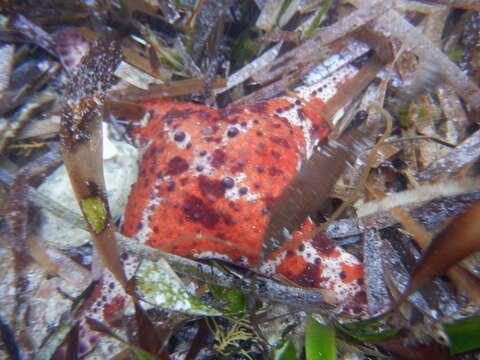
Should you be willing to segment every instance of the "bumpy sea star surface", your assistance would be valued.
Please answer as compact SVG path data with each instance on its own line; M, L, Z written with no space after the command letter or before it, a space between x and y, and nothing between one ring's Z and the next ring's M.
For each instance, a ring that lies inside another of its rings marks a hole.
M320 289L328 301L335 305L343 305L352 313L362 312L365 305L365 294L363 290L363 270L359 261L324 235L319 234L305 242L291 241L289 247L268 258L264 264L258 264L259 254L273 204L301 166L302 161L310 155L314 146L329 133L329 128L319 111L329 100L336 89L335 84L343 84L356 74L355 68L347 66L330 78L312 87L303 87L296 91L306 103L294 98L277 98L261 103L225 109L214 109L201 105L179 102L168 99L152 99L141 102L148 113L134 132L143 149L138 180L133 187L126 210L123 231L127 236L136 237L142 242L165 251L188 257L220 259L250 268L258 268L264 273L289 279L300 286ZM294 240L314 227L308 218L303 227L293 234Z

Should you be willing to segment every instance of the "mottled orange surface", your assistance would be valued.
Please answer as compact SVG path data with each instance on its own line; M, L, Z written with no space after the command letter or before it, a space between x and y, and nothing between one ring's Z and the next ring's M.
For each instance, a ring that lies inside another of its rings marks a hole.
M148 114L133 131L143 150L138 180L132 189L126 211L123 232L128 236L135 236L148 245L183 256L223 259L246 267L257 267L258 257L271 209L276 199L291 180L314 143L328 135L329 128L316 109L323 103L315 98L315 110L292 100L280 99L226 110L209 108L205 106L162 99L153 99L142 102ZM362 268L358 260L323 235L318 235L306 243L292 242L289 248L275 254L259 269L270 276L281 275L302 286L324 289L337 294L332 301L337 305L351 302L362 290ZM299 234L314 227L308 220ZM356 313L363 304L355 304Z
M285 101L278 100L241 109L225 112L198 105L161 100L143 103L149 110L153 110L152 117L147 126L141 130L142 142L152 141L145 149L141 161L140 176L132 191L125 218L124 231L126 235L133 236L146 225L149 229L147 244L183 255L213 251L228 255L233 262L242 263L246 257L251 265L255 263L273 202L295 173L297 164L303 156L304 140L300 129L289 124L287 120L279 115L271 116L277 108L290 105ZM201 234L226 240L236 246L226 246L223 242L202 238ZM323 121L319 121L319 128L326 130ZM152 198L158 199L157 204L152 203Z

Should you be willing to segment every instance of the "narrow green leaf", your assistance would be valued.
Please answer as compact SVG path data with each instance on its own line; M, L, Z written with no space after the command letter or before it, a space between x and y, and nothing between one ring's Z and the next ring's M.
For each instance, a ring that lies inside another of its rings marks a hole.
M359 321L351 323L342 323L344 324L337 323L336 326L340 331L353 338L362 342L369 341L384 341L393 338L399 331L399 329L393 328L386 324L386 317L378 319Z
M480 314L474 317L457 320L451 323L444 324L444 329L450 341L450 355L456 355L465 352L480 349Z
M335 332L330 328L325 325L321 324L311 317L307 321L306 335L305 342L306 360L336 360L336 349Z
M284 342L280 347L274 350L274 360L297 360L298 358L294 344L291 340L287 340L289 341Z
M216 300L229 303L221 308L221 310L227 313L241 313L247 311L246 304L246 298L245 294L238 290L234 289L230 289L223 287L215 285L211 285L210 289L213 295Z
M137 360L156 360L156 358L148 353L137 347L130 345L129 344L129 349L134 352L135 356L139 359Z
M181 281L165 260L154 262L144 260L137 270L136 277L136 283L137 291L142 300L160 307L173 311L177 311L195 315L212 316L218 316L222 314L211 306L204 303L194 296L189 293Z
M454 50L446 52L447 56L449 56L453 61L458 62L459 62L464 54L464 49L456 49L458 50Z
M331 0L325 0L315 16L311 24L306 31L305 30L304 36L306 39L310 38L313 34L316 28L319 26L330 7L333 1Z

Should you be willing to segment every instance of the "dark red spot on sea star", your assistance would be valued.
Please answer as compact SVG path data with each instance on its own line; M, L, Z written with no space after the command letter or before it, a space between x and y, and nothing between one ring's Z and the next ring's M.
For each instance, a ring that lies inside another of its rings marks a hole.
M180 132L176 132L174 136L174 140L177 142L181 142L185 139L186 135L183 131L178 131Z
M227 134L228 137L232 138L238 135L239 134L239 130L235 127L230 127L232 128L228 129Z
M241 210L241 206L238 204L234 202L230 202L229 205L229 207L236 211L240 211Z
M254 112L257 112L262 114L267 112L268 108L266 103L256 103L251 105L250 105L249 109Z
M226 214L222 214L223 220L225 224L225 225L229 225L230 226L235 224L236 223L231 216L232 215Z
M212 157L211 165L215 168L218 168L222 166L225 162L227 158L226 153L221 150L217 149L213 152Z
M270 195L268 195L263 198L263 199L265 203L266 207L270 212L273 207L274 203L276 199L276 198Z
M225 184L220 180L213 180L204 175L200 175L198 178L198 184L201 192L203 196L208 198L209 195L215 198L219 198L224 196L226 188Z
M169 161L167 171L168 175L177 175L182 173L188 170L189 166L188 162L183 158L178 156L175 156Z
M280 160L282 156L280 153L274 150L271 150L271 153L273 157L277 160Z
M331 254L335 247L335 244L333 240L329 238L325 235L321 233L318 233L313 237L312 242L312 246L318 251L326 255L327 255Z
M275 167L270 167L268 170L270 176L279 176L283 174L283 171Z
M241 160L239 160L231 169L232 173L235 173L242 172L245 165L245 162Z
M233 178L229 177L225 177L222 179L222 183L226 189L228 189L233 188L233 187L235 183Z
M365 304L367 301L367 297L366 292L362 290L355 295L353 301L354 304ZM360 305L356 305L358 306L353 308L354 312L361 312L362 310Z
M166 186L167 190L167 191L171 192L175 190L175 182L173 181L169 181L171 182L168 182Z
M286 139L281 137L275 136L273 136L273 135L269 137L270 141L283 147L288 149L289 147L289 145Z
M303 271L292 279L295 283L303 287L317 287L319 282L319 269L318 265L308 263L305 267Z
M255 150L257 154L261 156L265 156L266 155L266 151L267 145L263 142L259 142L261 143L258 143L256 150Z
M203 202L201 199L195 196L188 196L184 201L183 207L183 211L187 220L198 223L209 229L213 228L219 221L219 217L217 213Z
M301 109L297 109L297 114L298 118L302 121L305 121L306 117L304 111Z

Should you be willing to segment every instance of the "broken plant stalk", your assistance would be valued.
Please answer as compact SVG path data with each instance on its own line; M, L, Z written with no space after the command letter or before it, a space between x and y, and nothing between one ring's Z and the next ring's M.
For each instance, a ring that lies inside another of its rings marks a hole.
M65 104L61 125L62 147L65 164L73 189L81 210L86 221L96 249L104 264L113 274L124 288L127 283L115 237L115 226L112 221L107 198L103 172L101 123L102 115L102 109L106 91L115 79L113 73L121 58L119 47L113 42L99 40L93 44L90 52L85 59L67 88Z

